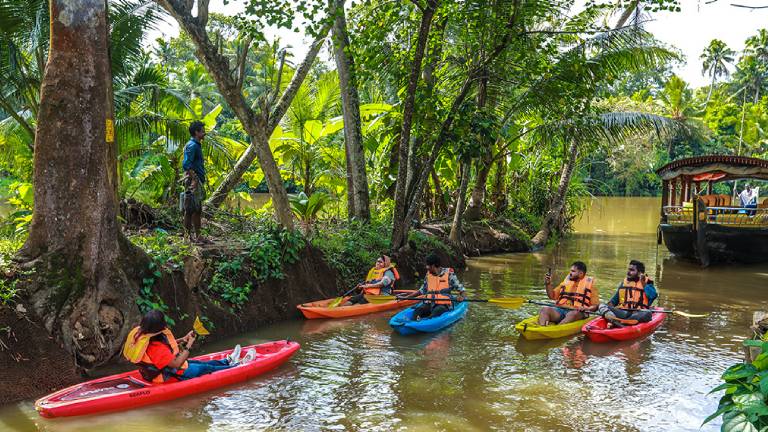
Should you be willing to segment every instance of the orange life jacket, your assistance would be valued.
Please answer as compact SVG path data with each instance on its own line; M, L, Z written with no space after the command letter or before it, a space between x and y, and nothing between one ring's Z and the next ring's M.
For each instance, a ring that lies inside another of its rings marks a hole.
M594 280L592 277L584 277L576 283L567 277L566 277L560 286L561 289L557 300L556 305L560 306L579 307L588 307L592 305L592 288Z
M426 278L427 284L427 297L429 297L431 302L438 305L452 305L451 296L439 292L450 288L450 284L449 282L450 276L453 272L453 268L447 268L442 274L437 276L427 272Z
M160 332L148 334L143 334L139 335L140 327L135 327L129 334L123 348L123 355L131 362L138 365L143 378L154 383L163 383L165 380L163 370L156 368L151 359L146 353L152 337L159 335L163 335L164 337L162 342L167 345L175 357L179 352L178 343L170 330L166 328ZM175 374L178 374L189 366L187 361L178 370Z
M619 288L619 303L618 307L628 309L647 309L650 307L650 303L644 289L645 285L639 281L630 281L625 278L622 282Z
M375 283L380 282L384 275L387 270L392 270L394 275L395 279L392 283L392 288L394 288L395 281L399 280L400 276L396 268L392 264L391 266L378 269L375 267L371 268L368 273L366 279L366 283ZM367 288L364 289L364 294L373 295L380 295L382 287L378 286L379 287Z

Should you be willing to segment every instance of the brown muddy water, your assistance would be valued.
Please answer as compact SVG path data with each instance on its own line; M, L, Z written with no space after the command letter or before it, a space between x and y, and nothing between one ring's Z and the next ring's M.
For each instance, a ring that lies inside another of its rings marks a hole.
M718 395L706 395L717 384L722 370L743 357L740 344L747 332L753 310L768 309L768 266L734 266L705 269L671 258L663 246L657 249L655 232L658 214L658 198L599 198L576 225L576 234L541 253L490 256L469 260L469 270L460 276L474 296L524 296L531 299L544 299L543 274L551 265L557 277L563 277L566 267L577 258L586 262L605 301L624 275L628 259L641 259L656 278L662 306L711 314L702 320L670 316L658 331L645 339L617 344L593 344L578 337L542 342L520 340L512 326L537 310L532 304L515 311L473 303L466 318L450 329L435 335L404 337L393 334L387 323L391 312L344 320L293 321L271 326L205 348L212 350L281 338L297 339L303 348L288 364L269 374L239 385L147 408L119 413L83 418L48 420L36 416L32 400L0 409L0 430L39 431L339 431L343 430L462 431L698 431L702 420L716 408ZM700 430L717 431L719 423L713 422ZM40 373L54 373L43 366Z

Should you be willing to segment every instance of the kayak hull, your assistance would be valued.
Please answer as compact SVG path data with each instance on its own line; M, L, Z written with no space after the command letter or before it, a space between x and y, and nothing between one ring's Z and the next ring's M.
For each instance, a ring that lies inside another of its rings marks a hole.
M298 305L297 307L307 319L325 319L344 318L403 308L418 303L414 300L402 301L394 301L378 304L374 304L370 303L366 304L345 306L338 306L334 308L327 307L335 299L332 298ZM412 291L401 291L399 290L394 292L403 295L414 293ZM342 303L346 302L351 297L345 297Z
M468 302L458 302L453 309L435 318L423 319L417 321L413 319L416 305L400 312L392 317L389 323L393 329L402 335L409 335L423 333L431 333L439 331L452 325L463 318L466 314L468 309Z
M74 385L51 394L36 401L35 406L40 416L48 418L77 416L126 410L171 400L186 396L211 390L250 379L276 368L290 359L301 346L296 342L284 340L243 347L243 353L252 348L257 352L256 358L251 362L228 369L184 381L173 381L161 384L154 384L144 381L137 370L105 377ZM229 350L191 358L195 360L215 360L224 358L233 350Z
M608 322L602 317L584 326L582 331L592 342L602 343L622 341L636 339L651 334L662 324L665 319L665 314L661 313L655 313L650 322L623 327L611 328L607 328Z
M564 324L541 326L538 323L538 316L532 316L518 323L515 327L518 332L527 340L540 340L555 339L572 336L581 332L584 325L594 320L595 316L591 316L586 319Z

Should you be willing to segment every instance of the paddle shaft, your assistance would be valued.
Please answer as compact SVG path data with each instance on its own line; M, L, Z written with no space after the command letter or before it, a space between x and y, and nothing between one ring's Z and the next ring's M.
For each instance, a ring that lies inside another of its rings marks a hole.
M540 305L552 307L559 307L564 309L575 310L588 315L601 315L595 311L582 311L572 307L566 306L558 306L554 304L550 303L534 301L535 300L529 300L530 303ZM624 319L616 317L616 318L611 319L624 325L633 325L638 324L638 320L632 319Z
M562 306L551 303L544 302L533 300L528 300L528 303L544 306L552 307L556 307L566 309L578 311L586 314L593 315L600 315L598 312L594 311L582 311L576 308L568 306Z

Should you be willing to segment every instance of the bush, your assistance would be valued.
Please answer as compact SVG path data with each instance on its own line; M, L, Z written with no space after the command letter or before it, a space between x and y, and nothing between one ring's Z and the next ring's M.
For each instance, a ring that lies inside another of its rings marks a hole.
M24 243L25 236L18 236L14 235L9 237L0 237L0 306L5 306L12 302L18 293L17 280L5 278L4 272L10 265L13 256Z
M434 251L441 251L446 254L451 255L455 255L458 253L440 238L436 236L426 234L420 231L411 230L409 233L408 238L409 243L412 243L416 250L428 254Z
M351 286L360 281L368 270L375 262L376 258L390 250L390 226L379 222L373 222L366 224L355 221L332 224L328 223L319 228L312 240L312 244L323 252L329 265L337 271L346 285Z
M162 229L157 228L148 235L135 235L129 237L131 242L145 251L155 262L159 267L167 267L171 270L182 269L185 257L189 256L191 251L190 246L181 236L173 235Z
M725 382L712 390L711 393L725 391L719 402L718 410L705 420L703 425L722 415L723 419L722 431L763 431L768 430L768 371L768 341L754 340L746 340L743 345L748 346L760 347L762 352L750 363L741 363L731 366L723 373L722 378Z

